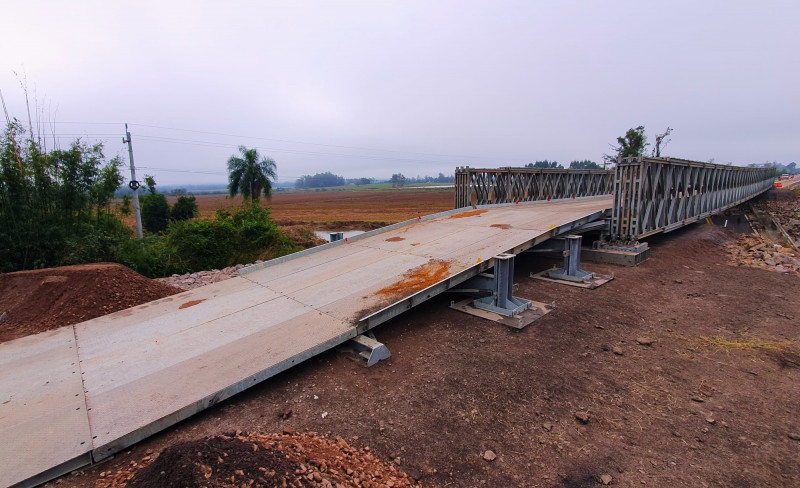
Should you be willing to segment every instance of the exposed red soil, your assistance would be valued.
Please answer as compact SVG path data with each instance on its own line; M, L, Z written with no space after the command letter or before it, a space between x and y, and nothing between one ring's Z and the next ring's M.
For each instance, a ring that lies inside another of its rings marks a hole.
M447 277L450 267L450 263L439 260L430 260L429 262L421 266L411 269L402 276L401 280L394 284L381 289L376 292L377 295L392 297L413 293L422 290L439 282Z
M192 300L184 303L179 306L179 309L183 309L191 307L201 303L206 300L205 299L202 299L198 300Z
M155 455L148 453L138 461L133 461L122 471L104 473L96 484L95 488L115 488L126 486L134 488L227 487L237 486L256 487L339 487L343 486L382 487L402 487L419 486L415 481L397 469L395 464L380 460L369 453L369 448L354 449L342 437L330 438L312 433L300 434L287 429L281 434L238 433L205 438L176 444Z
M487 210L483 209L481 210L474 210L456 214L450 216L449 218L452 219L464 218L473 216L477 216L483 213L487 213Z
M100 263L0 274L0 314L7 313L7 318L0 326L0 342L6 341L71 324L77 323L172 295L183 291L147 278L123 266L112 263Z
M405 240L406 239L398 236L397 236L395 237L394 237L386 239L387 242L397 242Z
M508 224L492 224L491 227L496 228L498 228L506 230L511 228L512 227Z

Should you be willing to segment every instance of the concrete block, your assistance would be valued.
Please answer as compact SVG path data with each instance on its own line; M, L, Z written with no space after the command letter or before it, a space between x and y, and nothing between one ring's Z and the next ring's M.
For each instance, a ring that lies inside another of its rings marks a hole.
M598 263L602 263L633 267L639 264L649 258L650 252L650 248L636 252L632 251L610 250L585 248L581 250L583 260Z

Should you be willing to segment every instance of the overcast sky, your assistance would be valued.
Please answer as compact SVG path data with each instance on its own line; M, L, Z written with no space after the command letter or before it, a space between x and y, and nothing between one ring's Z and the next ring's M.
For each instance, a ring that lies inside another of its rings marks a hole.
M651 140L668 126L674 128L666 156L734 164L771 161L788 163L800 158L800 1L585 1L581 2L489 1L237 2L161 1L151 2L1 0L0 87L11 115L27 121L23 95L16 74L25 78L40 121L53 121L62 146L77 136L106 142L106 156L128 155L122 140L125 122L131 123L135 162L162 184L225 182L227 159L242 143L276 159L280 181L328 170L346 177L377 177L452 174L456 165L499 167L546 159L567 163L578 158L597 161L628 128L644 125Z

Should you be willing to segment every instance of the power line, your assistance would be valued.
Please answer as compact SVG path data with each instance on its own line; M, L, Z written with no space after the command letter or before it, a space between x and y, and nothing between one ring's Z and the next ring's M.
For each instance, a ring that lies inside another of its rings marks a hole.
M261 137L210 131L205 131L164 126L149 124L141 124L131 123L130 126L144 127L165 130L230 137L278 142L326 147L350 149L383 152L439 157L458 158L480 159L495 160L495 157L468 155L459 155L421 152L417 151L408 151L358 146L330 144L291 140ZM123 125L122 123L112 122L54 122L55 124L86 125ZM118 134L97 134L97 136L115 136Z
M263 152L276 152L292 154L323 156L330 156L381 161L412 162L432 164L451 164L455 165L460 164L457 162L414 159L408 158L398 158L366 155L334 153L314 151L305 151L297 149L287 149L256 147ZM204 141L140 134L136 137L141 141L145 141L205 147L234 148L238 148L240 144L209 141ZM57 139L66 139L76 137L115 137L119 134L101 133L85 133L79 134L58 134L53 137Z
M457 165L461 163L451 161L388 157L384 156L371 155L349 154L315 151L308 151L297 149L289 149L256 147L263 152L276 152L292 154L323 156L330 156L381 161L412 162L430 164L446 164ZM204 147L237 148L242 145L240 144L210 141L204 141L178 138L144 134L137 134L137 139L146 141L188 145ZM66 139L74 137L115 137L119 134L111 133L62 133L51 136L56 139ZM408 154L426 154L424 153L418 153L404 152ZM349 147L347 146L328 146L331 147ZM393 151L399 153L405 153L402 151Z
M480 156L465 156L394 150L308 142L239 135L227 133L178 128L149 124L129 124L135 126L191 133L215 135L219 136L270 141L326 147L385 152L390 153L473 159L497 159ZM458 165L464 163L453 161L407 158L362 154L347 154L319 151L311 151L299 149L289 149L257 147L261 152L274 152L305 155L347 158L378 161L409 162L427 164L439 164ZM218 141L184 139L184 138L145 134L141 134L136 137L143 141L188 145L202 147L237 148L242 144L229 143ZM81 133L61 134L53 135L53 139L61 139L73 137L117 137L118 133L107 133L101 132L93 133L85 132ZM122 123L110 122L57 122L57 124L116 125Z
M144 166L137 166L138 169L146 169L156 171L179 173L206 174L204 175L227 175L227 172L204 171L194 170L189 170L173 169L156 167Z
M407 151L356 146L340 145L299 141L269 138L254 136L245 136L245 135L187 129L145 124L129 124L132 126L136 126L193 133L252 139L287 143L319 146L374 151L424 155L440 157L468 158L475 159L496 159L492 157L478 156L456 155L418 152L412 151Z
M80 125L124 125L124 122L78 122L56 121L47 121L46 124L53 124L57 125L59 124ZM128 125L134 125L133 123Z
M268 148L258 147L259 150L266 152L277 152L308 155L327 156L385 161L412 162L435 164L452 164L456 166L459 162L426 160L405 158L398 158L364 155L352 154L332 153L291 149ZM203 141L147 135L137 135L137 139L155 142L213 147L239 147L239 144L223 143L208 141Z

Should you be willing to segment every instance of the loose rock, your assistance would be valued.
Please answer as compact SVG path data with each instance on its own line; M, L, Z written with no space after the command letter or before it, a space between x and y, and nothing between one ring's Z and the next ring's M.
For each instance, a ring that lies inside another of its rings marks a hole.
M604 474L599 477L604 485L610 485L613 480L612 476L607 474Z
M589 414L583 411L579 411L574 414L576 419L580 421L581 423L585 424L589 422L590 418Z
M491 462L495 460L497 456L496 455L492 450L486 450L483 454L482 458L488 462Z
M647 346L651 346L655 341L652 339L648 337L637 337L636 342L640 345Z

